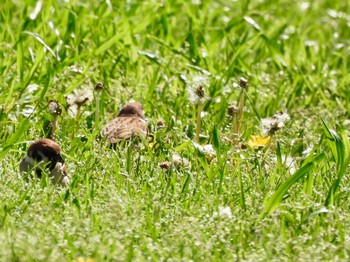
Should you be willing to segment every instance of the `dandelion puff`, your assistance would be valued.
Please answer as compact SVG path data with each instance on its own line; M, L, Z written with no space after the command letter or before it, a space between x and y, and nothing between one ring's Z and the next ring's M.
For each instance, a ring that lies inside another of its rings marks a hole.
M209 86L209 81L208 77L201 75L196 75L198 76L194 76L190 81L187 77L182 78L186 80L186 89L189 96L189 100L194 103L198 103L199 102L203 103L206 99L205 92L206 90Z
M104 84L102 82L98 82L95 86L94 90L95 88L95 91L102 91L104 87Z
M231 209L229 206L225 207L220 206L219 209L219 216L222 218L226 218L230 219L232 218L232 214Z
M74 137L77 131L80 120L81 112L81 107L84 105L91 103L93 100L93 93L92 89L85 87L86 88L82 88L74 90L73 93L66 96L66 100L68 107L68 112L71 116L75 116L76 120L75 121L75 126L74 130L71 135L72 135L72 139Z
M193 142L194 147L200 152L205 155L206 159L210 162L212 159L216 157L216 152L211 144L207 144L203 146L195 142Z
M209 144L203 146L203 150L204 154L209 155L211 155L215 156L216 155L216 151L214 150L213 145Z
M68 108L69 115L72 117L76 116L81 106L86 105L92 102L94 97L92 89L88 88L79 88L81 89L76 89L70 94L66 96L65 97Z
M57 100L49 100L48 105L48 107L50 114L55 115L59 115L57 116L61 115L62 111L62 109L60 105Z
M206 99L206 89L207 89L209 85L209 81L207 77L202 75L198 75L193 77L192 78L189 82L186 77L182 77L186 82L186 88L189 96L189 100L197 104L197 117L196 136L195 140L198 144L199 143L201 127L201 121L203 106L203 104Z
M290 116L286 113L281 112L277 114L276 113L275 118L276 118L278 122L278 126L281 128L285 126L285 123L289 121L290 120Z
M177 167L186 167L190 165L190 163L188 159L183 157L176 153L172 155L172 164L176 166Z
M290 116L286 113L280 112L271 117L272 118L267 118L261 119L261 128L263 135L268 136L274 135L278 130L282 129L285 125L290 119Z
M213 215L214 217L218 217L222 219L232 219L233 216L232 215L231 208L229 206L223 207L224 206L219 206L218 211L219 212L214 212Z
M235 117L236 116L238 111L238 107L233 105L234 106L229 106L228 109L228 115L232 117Z
M242 76L239 80L239 86L244 89L247 89L249 85L249 83L247 79L243 77Z

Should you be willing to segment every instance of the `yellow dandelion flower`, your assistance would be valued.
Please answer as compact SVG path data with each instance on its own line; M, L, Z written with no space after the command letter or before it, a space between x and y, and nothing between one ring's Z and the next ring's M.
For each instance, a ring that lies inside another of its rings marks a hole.
M264 147L268 144L271 138L270 136L266 136L259 135L255 136L251 136L247 143L250 147L256 149Z

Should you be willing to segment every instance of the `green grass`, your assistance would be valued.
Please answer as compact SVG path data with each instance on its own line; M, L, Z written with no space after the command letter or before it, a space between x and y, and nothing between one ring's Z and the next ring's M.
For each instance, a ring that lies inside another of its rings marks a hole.
M17 1L3 0L0 7L0 261L71 261L78 258L91 258L97 261L201 261L348 261L350 256L349 164L350 66L350 4L346 1L289 1L285 0L265 1L73 1L45 1L35 15L36 1ZM60 188L42 181L26 181L19 173L18 166L30 142L49 135L51 117L46 106L49 99L56 99L65 107L60 118L56 141L60 143L72 180L69 188ZM99 133L103 125L115 116L122 105L132 99L143 103L154 141L120 145L115 150L108 148ZM207 113L201 120L201 145L212 144L216 153L215 157L206 155L194 146L197 120L197 104L189 99L187 90L196 76L206 77L207 83L203 111ZM245 147L251 135L260 135L260 121L281 111L290 114L290 121L274 135L270 147L258 150ZM64 98L78 89L92 89L97 82L103 82L99 121L95 122L95 100L83 106L79 119L70 116ZM240 94L238 84L241 76L249 81L240 128L242 134L239 146L233 144L232 120L227 113L228 106L237 104ZM190 164L163 170L158 164L171 160L176 153L187 159ZM164 121L165 129L157 129L158 120ZM229 206L232 214L221 211Z

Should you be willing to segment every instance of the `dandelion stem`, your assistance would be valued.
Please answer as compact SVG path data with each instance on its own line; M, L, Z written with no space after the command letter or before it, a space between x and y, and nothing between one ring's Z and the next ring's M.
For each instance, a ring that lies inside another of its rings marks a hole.
M96 104L95 121L95 129L98 129L99 125L100 106L100 101L101 93L103 89L103 84L102 82L98 82L95 86L96 95L95 100L96 100Z
M238 144L237 143L239 139L238 136L239 138L239 126L238 121L237 114L236 112L233 116L233 137L234 135L233 142L234 144Z
M234 134L235 138L234 139L234 143L237 144L239 140L241 132L241 122L243 117L243 113L245 101L245 93L249 85L248 80L242 77L239 81L239 84L241 88L241 90L238 103L237 106L238 108L236 116L235 116L233 122L234 120L236 124L234 126Z
M57 124L58 115L54 114L56 115L53 115L52 124L51 134L51 138L54 139L56 138L56 134Z
M56 137L56 132L57 128L58 118L61 114L62 113L62 109L60 105L57 100L49 100L48 104L48 108L51 115L53 116L51 124L51 132L50 137L53 139L57 138Z
M240 132L241 127L241 123L243 115L243 112L245 100L245 90L242 88L240 95L240 97L238 103L238 110L237 114L235 118L236 118L236 123L235 128L236 126L235 132L236 138L238 141L241 132Z
M196 136L196 142L199 143L200 137L199 139L201 128L201 114L203 106L202 101L199 100L198 103L198 110L197 119Z
M101 91L99 90L100 91L96 91L96 105L95 120L95 128L98 128L99 124L100 107L100 97Z
M237 106L229 106L228 109L228 113L232 118L232 122L233 140L233 144L237 144L238 140L238 134L237 136L238 130L237 118L238 110Z

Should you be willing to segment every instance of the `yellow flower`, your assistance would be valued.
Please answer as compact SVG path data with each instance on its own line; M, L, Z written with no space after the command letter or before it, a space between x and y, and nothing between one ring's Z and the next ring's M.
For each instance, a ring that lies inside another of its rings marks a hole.
M264 147L268 144L271 138L270 136L263 136L260 135L256 136L251 136L247 143L252 148L256 149Z

